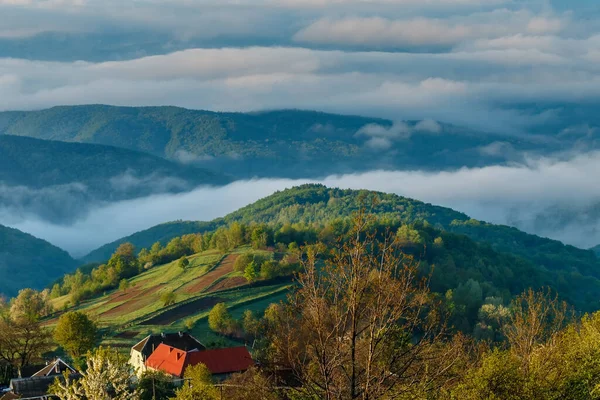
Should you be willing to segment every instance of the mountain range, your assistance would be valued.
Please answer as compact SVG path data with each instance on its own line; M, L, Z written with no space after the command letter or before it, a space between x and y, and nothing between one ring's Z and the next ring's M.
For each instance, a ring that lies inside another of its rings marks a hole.
M119 107L99 105L63 106L39 111L0 112L0 133L44 139L109 145L140 151L184 163L195 164L240 178L266 177L304 178L377 169L420 169L431 170L495 164L520 159L522 152L546 154L571 148L579 138L571 136L500 136L432 121L398 121L297 110L284 110L250 113L232 113L192 110L174 107Z

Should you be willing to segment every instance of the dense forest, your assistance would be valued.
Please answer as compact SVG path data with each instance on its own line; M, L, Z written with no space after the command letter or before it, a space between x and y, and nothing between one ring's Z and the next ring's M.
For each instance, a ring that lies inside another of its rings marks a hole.
M153 187L163 177L179 181L179 188L173 184L173 188L181 190L191 188L200 184L221 184L229 181L224 176L208 170L171 162L159 157L138 152L110 146L43 140L7 135L0 135L0 182L9 186L25 186L35 188L76 183L87 185L99 201L108 196L102 192L100 186L107 183L111 179L127 173L140 178L153 177ZM115 190L110 196L118 199L120 194ZM142 192L140 196L146 194L150 189L146 188L146 193Z
M71 258L68 253L54 246L47 242L17 230L0 225L0 294L14 296L21 289L27 287L38 289L42 289L51 282L67 273L72 272L78 264Z
M208 168L241 177L295 177L302 178L354 171L407 168L432 169L484 165L507 161L505 154L484 150L501 139L495 136L434 122L419 124L416 120L392 127L392 121L370 118L329 114L311 111L276 111L256 113L225 113L191 110L173 107L117 107L94 105L56 107L41 111L0 113L0 133L46 139L111 145L141 151L170 159L199 164ZM568 144L530 142L524 138L514 139L502 137L503 145L517 150L550 152L564 149ZM396 139L381 141L382 136Z

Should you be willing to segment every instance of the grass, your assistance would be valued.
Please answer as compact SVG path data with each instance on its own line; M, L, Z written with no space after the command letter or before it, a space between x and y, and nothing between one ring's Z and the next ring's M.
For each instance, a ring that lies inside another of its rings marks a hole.
M207 274L218 266L227 255L213 250L188 257L190 264L185 270L179 268L176 261L150 269L129 280L130 288L124 292L113 290L70 309L83 311L95 319L104 330L102 344L111 346L125 352L134 344L149 334L174 331L187 331L186 322L193 323L192 334L206 344L216 346L240 345L209 330L207 319L210 309L204 309L192 312L168 325L142 325L143 321L199 299L216 297L225 303L235 318L241 318L245 310L251 309L257 316L261 316L269 305L283 300L292 285L290 282L277 282L256 287L245 285L239 287L207 293L206 289L196 293L188 294L178 289ZM165 308L160 299L162 292L176 292L176 305ZM54 309L62 309L70 300L70 295L53 299ZM222 279L243 275L234 271L207 283L206 288L212 287ZM235 249L232 253L241 254L252 250L248 246ZM260 251L263 256L272 257L274 253L267 251ZM53 325L51 320L48 325Z

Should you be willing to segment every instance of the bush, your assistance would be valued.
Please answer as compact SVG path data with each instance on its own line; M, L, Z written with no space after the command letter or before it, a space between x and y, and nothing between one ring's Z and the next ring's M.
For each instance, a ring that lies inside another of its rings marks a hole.
M161 295L161 301L165 307L176 303L176 297L175 293L171 292L166 292Z
M251 263L254 259L254 257L252 253L246 253L239 255L235 261L234 266L234 270L237 272L244 272L247 265Z
M217 303L209 313L208 320L209 326L213 331L225 334L230 332L233 325L233 319L226 307L225 303Z

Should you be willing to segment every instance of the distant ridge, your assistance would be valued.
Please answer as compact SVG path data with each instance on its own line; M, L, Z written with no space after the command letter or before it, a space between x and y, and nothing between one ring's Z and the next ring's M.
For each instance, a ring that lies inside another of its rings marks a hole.
M278 110L248 113L233 113L192 110L170 106L158 107L118 107L102 105L62 106L39 111L0 112L0 133L56 140L110 145L140 151L169 159L193 163L241 178L257 177L316 177L339 173L381 169L416 168L428 170L466 166L477 166L506 161L505 155L491 151L481 151L499 140L497 136L432 121L422 125L417 121L407 121L395 126L391 120L299 110ZM526 139L502 137L503 147L532 151L542 148L539 143L529 143Z

